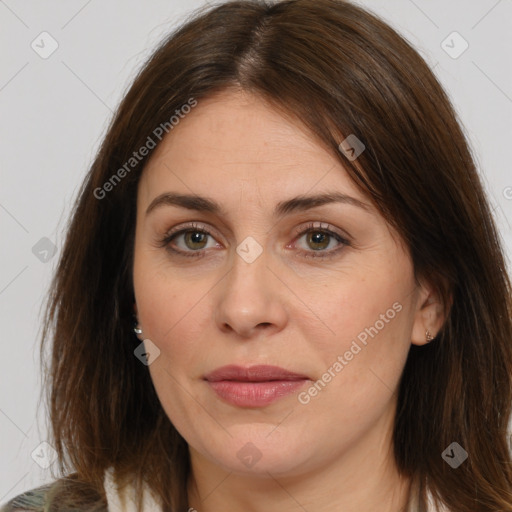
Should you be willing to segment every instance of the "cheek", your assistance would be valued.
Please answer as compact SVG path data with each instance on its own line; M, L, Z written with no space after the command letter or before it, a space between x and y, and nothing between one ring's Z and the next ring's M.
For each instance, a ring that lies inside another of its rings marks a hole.
M185 305L183 301L177 300L184 295L179 286L179 281L174 280L158 261L156 251L140 248L135 251L133 278L139 320L144 330L145 335L158 339L176 323L181 312Z
M355 419L379 414L392 395L392 390L396 388L406 360L410 345L412 305L414 284L412 269L407 266L407 261L396 260L394 264L381 264L386 260L381 258L379 266L349 270L337 282L333 282L322 292L310 297L311 303L317 305L322 322L316 321L307 326L302 322L303 330L308 329L305 335L319 356L318 367L323 369L315 377L320 380L315 389L311 388L311 402L315 402L319 414L323 407L335 408L343 403L343 410L337 410L338 420L351 424ZM325 334L318 337L319 325ZM328 331L322 324L328 325ZM305 402L309 396L303 396Z
M207 293L212 285L208 280L183 279L173 273L158 268L149 264L145 265L141 262L139 266L135 265L134 280L134 287L137 300L138 316L143 329L144 336L152 340L159 348L168 367L179 358L180 363L179 367L184 367L198 355L204 352L204 347L197 347L201 339L201 334L205 332L207 321L212 317L208 310L209 297Z
M383 264L381 258L379 265L345 269L336 279L326 280L324 284L313 289L303 297L314 307L310 308L317 315L310 315L310 321L307 325L304 320L300 320L310 331L310 339L338 351L349 348L352 340L358 339L362 342L373 339L384 340L388 343L400 342L403 338L404 326L410 326L407 317L411 314L408 307L413 287L412 276L405 265L401 267L401 271L397 272L397 265ZM315 329L326 334L322 336L312 337Z
M338 436L341 424L348 438L373 424L389 406L403 370L410 345L407 333L410 328L408 304L400 295L399 290L390 291L383 282L373 288L355 286L324 304L326 316L330 319L330 328L336 333L317 337L313 328L305 335L313 348L312 360L318 357L316 367L320 369L311 385L300 398L300 403L305 405L304 413L310 408L310 424L319 429L324 428L325 411L329 409L334 425L329 427L329 435Z

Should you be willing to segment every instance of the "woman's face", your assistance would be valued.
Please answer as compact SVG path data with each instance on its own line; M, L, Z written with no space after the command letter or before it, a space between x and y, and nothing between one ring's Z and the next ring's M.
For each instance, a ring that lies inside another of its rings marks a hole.
M153 354L148 367L158 395L169 418L190 446L192 461L240 473L293 475L331 466L343 460L369 460L391 441L397 386L412 341L421 345L428 322L427 289L416 284L410 257L382 217L350 180L341 163L296 124L287 120L256 97L238 92L226 92L201 102L175 126L156 149L141 178L138 191L134 270L136 310L148 351ZM240 367L238 372L213 371L228 364ZM259 364L282 368L282 372L275 369L246 370Z

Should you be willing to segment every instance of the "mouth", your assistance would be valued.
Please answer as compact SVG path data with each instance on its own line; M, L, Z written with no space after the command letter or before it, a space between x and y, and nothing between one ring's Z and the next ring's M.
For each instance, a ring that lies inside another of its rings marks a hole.
M229 365L218 368L204 376L204 380L208 383L210 387L220 398L229 403L241 407L260 407L270 404L278 399L290 394L304 386L306 382L310 380L307 376L275 366L261 365L246 367Z

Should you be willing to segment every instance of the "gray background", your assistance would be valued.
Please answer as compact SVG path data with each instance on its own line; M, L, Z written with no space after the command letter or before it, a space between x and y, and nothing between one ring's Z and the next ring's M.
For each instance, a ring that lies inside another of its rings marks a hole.
M177 0L107 0L69 0L65 1L0 0L0 24L2 64L0 72L0 184L0 221L2 248L0 266L0 301L2 340L0 403L0 503L21 492L53 479L48 465L52 463L51 449L44 445L46 430L43 407L38 408L40 377L37 346L39 342L40 310L63 240L63 231L79 186L104 134L112 113L136 72L154 47L169 30L184 21L188 13L206 2ZM449 93L468 134L491 200L509 259L512 254L512 175L508 158L511 141L512 83L511 0L359 0L360 4L379 14L412 42L429 63ZM39 36L47 31L58 44L56 51L46 58L41 58L54 44L49 36ZM469 46L463 54L464 39Z

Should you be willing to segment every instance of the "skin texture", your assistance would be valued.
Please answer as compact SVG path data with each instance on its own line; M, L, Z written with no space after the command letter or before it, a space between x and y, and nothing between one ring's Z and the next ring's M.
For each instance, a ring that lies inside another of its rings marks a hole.
M392 453L392 430L398 383L411 343L424 344L426 328L435 336L442 324L441 310L429 284L416 281L408 251L375 208L349 178L340 162L300 126L278 113L256 96L230 89L204 100L163 139L145 168L138 189L134 267L135 311L142 329L141 340L149 339L161 351L148 368L165 412L189 445L192 465L189 493L190 506L201 512L219 510L242 511L398 511L405 505L410 481L398 476ZM299 402L298 391L260 408L237 407L221 400L203 379L205 374L225 364L272 364L305 375L312 381L299 390L304 393L331 368L331 380L306 403ZM276 204L296 196L335 192L343 193L364 203L367 208L345 203L333 203L276 217L273 213ZM150 203L163 192L201 195L217 201L225 211L219 215L166 204L145 215ZM237 247L250 235L263 251L251 264L237 253ZM378 330L349 362L344 356L359 334L374 325ZM236 454L248 442L260 459L249 468ZM180 234L164 248L159 243L174 227L190 229L189 238ZM341 243L332 235L315 244L311 239L321 226L320 235L327 229L348 240L348 244ZM190 240L191 221L212 235ZM168 249L200 253L201 257L179 256ZM340 355L345 362L339 372L332 369ZM385 315L395 303L395 316Z

